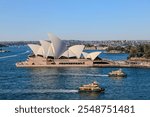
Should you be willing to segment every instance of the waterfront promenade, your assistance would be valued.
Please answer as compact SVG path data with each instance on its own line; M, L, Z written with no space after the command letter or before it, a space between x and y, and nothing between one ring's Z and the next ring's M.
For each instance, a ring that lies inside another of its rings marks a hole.
M143 62L135 61L125 60L119 61L121 60L117 61L103 60L98 60L93 62L95 63L91 65L81 65L83 64L79 65L72 65L68 64L64 65L55 65L51 64L47 65L28 65L26 62L26 64L22 62L21 63L17 63L16 66L19 67L33 67L31 68L38 67L100 67L105 68L109 67L116 68L116 67L120 68L118 67L123 68L150 68L150 62Z
M130 68L150 68L150 62L145 62L137 61L123 60L121 61L108 61L109 64L94 64L93 67L115 67Z

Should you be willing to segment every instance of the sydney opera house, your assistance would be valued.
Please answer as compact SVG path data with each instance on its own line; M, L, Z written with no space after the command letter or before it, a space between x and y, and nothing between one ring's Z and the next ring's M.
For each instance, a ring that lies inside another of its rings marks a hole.
M100 58L98 57L101 52L95 52L87 53L83 51L85 46L83 45L76 45L69 47L60 39L56 36L52 34L49 33L48 35L49 39L48 41L42 40L41 40L39 45L37 44L28 44L28 45L32 51L32 54L28 56L28 58L26 61L22 62L20 62L16 63L16 66L19 67L57 67L74 66L79 66L84 67L89 66L89 67L94 65L94 62L95 64L97 60L100 60Z

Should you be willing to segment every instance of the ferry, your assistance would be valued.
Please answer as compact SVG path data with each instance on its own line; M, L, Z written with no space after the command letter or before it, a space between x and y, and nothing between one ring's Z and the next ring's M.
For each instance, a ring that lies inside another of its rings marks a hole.
M123 69L119 69L119 70L112 71L108 73L108 76L111 77L126 77L128 75L126 73L121 70Z
M83 85L80 87L79 88L79 92L104 92L105 89L100 87L98 83L95 81L89 84Z

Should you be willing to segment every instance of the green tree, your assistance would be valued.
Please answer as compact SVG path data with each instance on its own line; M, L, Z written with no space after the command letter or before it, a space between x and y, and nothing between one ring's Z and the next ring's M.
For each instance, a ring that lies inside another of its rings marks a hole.
M130 55L128 56L133 57L137 57L137 55L138 51L136 47L131 47L130 50Z
M150 44L146 44L145 46L144 44L144 57L149 58L150 58Z

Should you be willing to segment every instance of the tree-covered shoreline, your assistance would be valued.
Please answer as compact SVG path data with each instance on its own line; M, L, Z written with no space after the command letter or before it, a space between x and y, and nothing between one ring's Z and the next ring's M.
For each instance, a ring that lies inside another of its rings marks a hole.
M131 46L129 54L129 58L133 57L132 58L134 57L141 58L143 58L150 59L150 44L145 44L143 45Z

